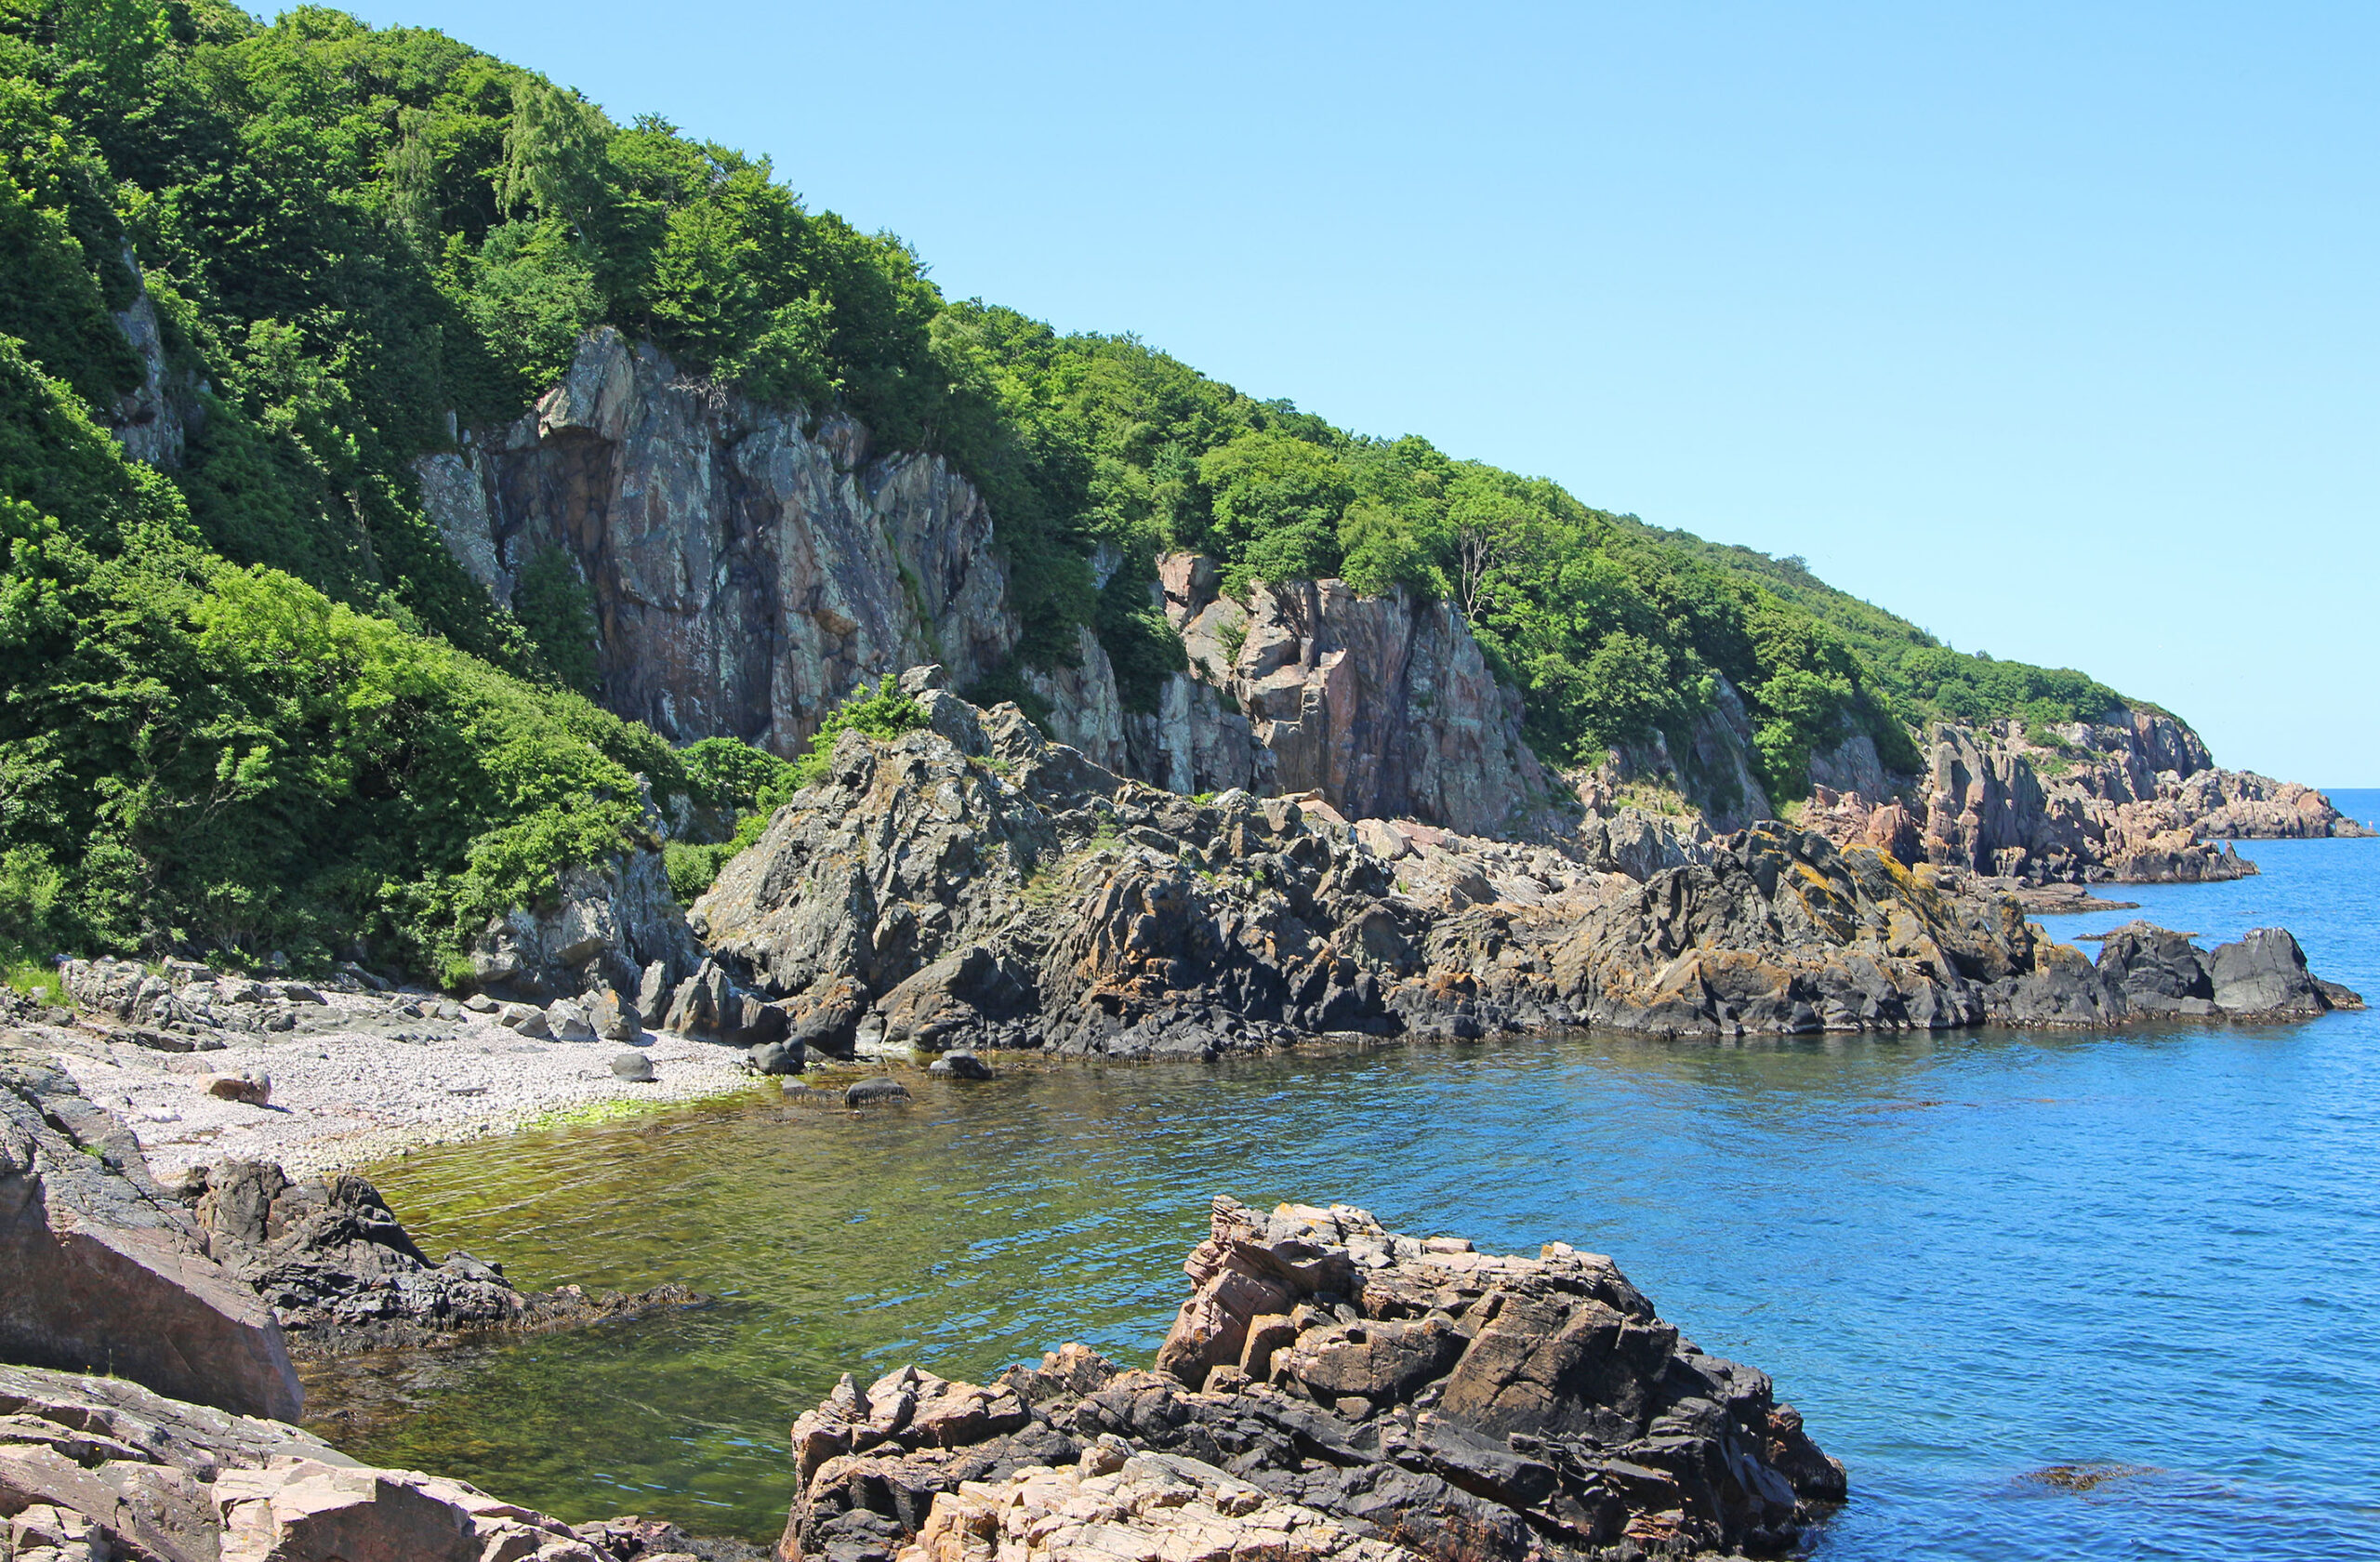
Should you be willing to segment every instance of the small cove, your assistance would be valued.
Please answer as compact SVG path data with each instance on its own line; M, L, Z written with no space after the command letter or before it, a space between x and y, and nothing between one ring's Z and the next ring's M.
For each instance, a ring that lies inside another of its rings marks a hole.
M1395 1226L1523 1250L1557 1238L1609 1253L1701 1345L1768 1369L1824 1446L1850 1464L1855 1499L1817 1546L1823 1557L2334 1556L2380 1551L2380 1019L2366 1013L2281 1027L2156 1026L2102 1035L2004 1031L1711 1046L1588 1034L1191 1066L1021 1067L985 1086L921 1086L915 1107L853 1117L786 1110L767 1092L613 1123L419 1153L371 1173L429 1250L469 1246L529 1285L688 1283L722 1298L707 1311L315 1375L316 1424L359 1456L447 1472L575 1519L643 1510L711 1532L773 1535L791 1492L784 1429L846 1369L866 1375L907 1360L971 1378L1076 1336L1144 1364L1183 1291L1180 1265L1211 1193L1360 1202ZM2380 841L2243 843L2265 875L2234 885L2122 887L2143 909L2051 920L2067 939L2144 916L2217 941L2270 922L2294 928L2319 973L2380 998ZM2079 1493L2027 1478L2047 1465L2140 1466Z

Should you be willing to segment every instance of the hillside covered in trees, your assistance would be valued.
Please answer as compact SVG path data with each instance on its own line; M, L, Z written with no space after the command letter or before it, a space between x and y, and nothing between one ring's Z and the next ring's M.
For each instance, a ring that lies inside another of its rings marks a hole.
M461 571L424 516L410 463L469 428L514 417L560 375L588 328L611 324L757 402L855 415L880 448L940 452L972 478L992 507L1031 666L1071 655L1080 624L1097 630L1128 703L1147 704L1182 649L1147 592L1161 550L1210 552L1234 584L1326 576L1453 601L1525 706L1530 743L1559 765L1691 721L1726 677L1743 695L1771 795L1803 796L1812 749L1865 731L1891 763L1913 766L1911 728L1937 718L2096 718L2117 697L2084 676L1960 655L1799 567L1592 509L1555 485L1248 397L1129 336L1064 336L998 305L945 299L906 244L805 205L769 165L648 117L622 126L568 89L427 30L373 30L334 10L295 9L269 26L215 0L0 0L0 945L152 949L184 942L316 960L362 938L434 971L486 915L643 831L634 776L734 812L784 779L707 746L689 758L588 700L585 595L568 576L525 572L509 604L493 602ZM131 461L112 436L153 376L125 330L147 298L185 439L170 462Z

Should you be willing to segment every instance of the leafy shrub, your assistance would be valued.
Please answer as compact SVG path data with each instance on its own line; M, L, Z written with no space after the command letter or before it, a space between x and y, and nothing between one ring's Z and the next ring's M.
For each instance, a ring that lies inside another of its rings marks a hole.
M912 698L900 691L892 675L887 673L872 694L862 684L850 699L831 710L810 739L806 752L790 764L793 789L806 788L825 778L837 741L845 731L856 731L875 741L888 741L927 725L925 710Z

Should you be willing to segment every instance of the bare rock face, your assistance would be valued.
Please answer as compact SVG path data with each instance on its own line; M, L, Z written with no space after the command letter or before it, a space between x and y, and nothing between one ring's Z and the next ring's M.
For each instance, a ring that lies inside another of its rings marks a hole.
M1345 816L1405 817L1472 834L1540 834L1564 811L1555 788L1520 735L1518 695L1496 682L1460 613L1448 602L1424 602L1401 590L1368 598L1339 580L1255 586L1247 604L1218 596L1211 562L1176 554L1159 563L1160 587L1168 615L1183 633L1193 670L1144 746L1144 772L1183 790L1316 791ZM1205 683L1223 698L1193 702L1189 681ZM1237 742L1243 716L1250 748Z
M1840 842L1865 841L1909 863L1926 861L2027 882L2219 881L2256 872L2228 842L2235 839L2350 836L2366 833L2317 791L2259 775L2216 769L2194 732L2162 711L2126 708L2097 723L2071 723L2044 732L2012 721L1973 727L1937 726L1929 737L1927 773L1891 795L1894 779L1862 775L1850 766L1816 788L1805 822Z
M544 1330L694 1304L702 1300L681 1286L666 1286L645 1293L588 1292L575 1286L525 1294L505 1279L501 1267L458 1251L434 1264L422 1252L369 1182L349 1173L298 1184L270 1161L227 1160L208 1168L185 1189L210 1255L264 1299L298 1355L317 1357L349 1351L445 1344L469 1334Z
M558 1519L498 1501L460 1481L364 1466L295 1426L181 1402L123 1381L0 1365L0 1411L8 1430L0 1449L0 1511L10 1515L0 1535L0 1553L22 1558L140 1558L165 1562L277 1562L340 1558L357 1562L486 1562L491 1557L539 1562L606 1562L638 1553L597 1546ZM613 1527L588 1527L601 1541Z
M1488 1555L1554 1559L1788 1550L1821 1506L1843 1499L1846 1480L1760 1371L1705 1355L1662 1319L1608 1260L1553 1243L1537 1258L1484 1255L1463 1239L1398 1236L1360 1210L1284 1205L1267 1215L1218 1198L1209 1236L1184 1264L1195 1287L1150 1371L1124 1370L1076 1344L978 1388L905 1368L862 1391L851 1378L795 1425L792 1441L800 1486L778 1555L848 1562L1051 1555L1400 1556ZM1061 1552L1051 1537L1071 1528L1078 1549Z
M668 884L663 858L656 851L626 852L601 867L568 866L557 873L554 897L536 907L522 907L490 921L469 950L474 986L498 998L543 1003L558 995L591 995L599 1004L608 997L615 1013L623 994L630 1004L648 986L668 992L697 972L703 954Z
M2186 777L2175 801L2181 814L2190 820L2198 836L2207 841L2285 839L2363 838L2373 831L2339 813L2326 795L2307 787L2252 773L2210 769Z
M190 1219L157 1188L130 1131L84 1097L69 1077L34 1054L0 1045L0 1359L65 1370L117 1374L177 1397L243 1412L293 1420L301 1394L279 1326L255 1294L209 1258Z
M865 430L850 418L765 409L680 374L664 354L605 327L588 334L565 379L512 426L467 435L460 455L427 457L417 467L425 507L459 561L501 600L539 556L558 551L591 591L599 618L602 703L680 742L727 734L789 755L856 684L920 662L940 662L964 685L999 664L1018 639L989 514L974 489L937 456L869 456Z

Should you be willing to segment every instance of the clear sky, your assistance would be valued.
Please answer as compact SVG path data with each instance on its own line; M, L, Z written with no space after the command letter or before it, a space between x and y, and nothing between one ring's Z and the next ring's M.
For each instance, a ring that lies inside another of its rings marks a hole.
M1784 555L1968 649L2080 668L2191 719L2224 762L2325 785L2380 785L2380 6L2162 4L1530 7L759 4L369 0L367 20L433 26L584 90L619 119L657 112L692 133L766 154L810 203L910 239L947 293L1007 303L1065 329L1128 330L1258 397L1286 397L1357 432L1424 434L1447 451L1557 479L1586 502Z

